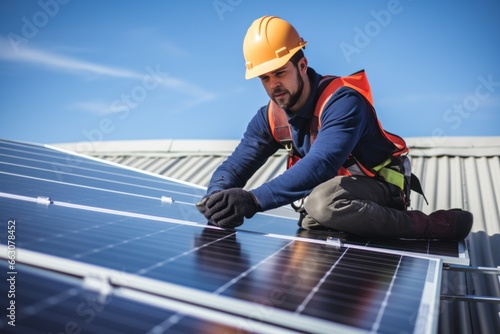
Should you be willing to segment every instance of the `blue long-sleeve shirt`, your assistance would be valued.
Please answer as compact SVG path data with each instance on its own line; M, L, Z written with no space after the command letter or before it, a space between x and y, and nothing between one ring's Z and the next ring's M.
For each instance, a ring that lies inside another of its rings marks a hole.
M314 113L315 103L318 97L318 83L321 76L309 67L308 74L311 85L311 94L303 107L297 114L287 111L295 152L303 158L282 174L256 188L251 190L263 211L285 205L308 195L310 191L318 185L336 176L351 152L364 166L373 167L379 164L392 154L394 147L382 134L371 106L360 94L351 88L343 87L337 90L328 101L321 115L321 126L312 146L310 139L310 122ZM250 178L282 145L274 140L269 124L267 106L261 107L249 123L242 139L234 151L215 171L208 186L207 193L230 188L243 187Z

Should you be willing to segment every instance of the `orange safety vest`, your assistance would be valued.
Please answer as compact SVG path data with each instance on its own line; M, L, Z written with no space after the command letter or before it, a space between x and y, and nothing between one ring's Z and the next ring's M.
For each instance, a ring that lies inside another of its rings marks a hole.
M409 151L404 140L400 137L384 130L376 115L373 103L370 87L364 69L351 75L342 77L326 76L322 77L319 83L319 88L321 92L315 107L314 114L311 120L310 127L310 136L311 146L316 138L321 125L321 114L326 104L332 95L341 87L348 87L353 89L362 95L370 104L375 117L377 120L380 130L384 137L394 145L393 157L399 156ZM301 159L294 153L290 126L287 117L286 112L278 106L271 100L268 107L268 117L272 133L275 140L283 145L289 153L287 164L288 169ZM373 177L377 176L377 171L372 168L364 167L351 153L348 158L339 171L337 175L351 175L360 174L359 171L368 176Z
M348 176L353 175L365 175L371 177L378 177L401 188L405 210L410 205L410 189L422 195L427 204L427 200L423 192L419 179L412 173L409 160L405 155L409 150L404 140L399 136L384 130L376 114L369 84L364 69L351 75L342 77L328 76L322 77L319 83L320 95L318 99L310 125L310 141L312 146L321 126L321 114L330 97L341 87L348 87L360 93L369 103L382 135L395 146L391 156L377 166L369 168L364 166L351 153L338 172L338 175ZM287 168L291 167L301 159L294 151L290 125L285 111L278 106L271 100L268 107L268 116L270 128L274 139L285 147L288 152Z

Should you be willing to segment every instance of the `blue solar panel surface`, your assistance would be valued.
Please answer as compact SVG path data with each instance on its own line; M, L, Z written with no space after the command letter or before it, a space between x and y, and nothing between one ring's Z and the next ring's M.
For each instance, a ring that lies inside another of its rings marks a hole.
M210 316L215 319L224 315L216 312L205 314L197 310L178 303L162 303L153 299L146 300L132 299L121 293L114 293L103 296L97 292L90 290L83 285L81 280L58 274L50 273L20 265L18 279L16 283L19 292L16 298L20 301L16 318L16 327L10 326L6 323L9 319L0 319L0 325L3 333L105 333L109 334L128 333L201 333L209 331L213 333L229 333L244 332L245 324L239 323L239 319L228 319L229 324L210 320ZM274 331L282 329L269 326L263 326L253 325L262 331ZM4 273L7 268L6 264L0 262L0 268ZM1 304L3 310L8 306L3 298Z
M301 238L294 220L270 215L258 214L238 230L224 230L207 225L193 205L204 195L204 189L41 146L7 141L2 141L0 147L0 217L4 232L8 221L16 221L16 247L20 251L19 262L23 262L22 254L26 249L25 266L19 268L19 309L31 311L19 314L18 323L28 332L36 328L56 332L73 320L82 322L75 310L88 293L81 279L61 268L44 268L44 264L30 262L30 254L39 254L124 273L138 279L149 279L169 287L178 286L208 300L198 304L195 299L178 300L165 291L150 304L151 291L119 296L115 287L109 295L114 299L102 314L103 323L95 321L87 332L101 332L102 327L124 333L119 326L130 326L130 332L208 332L209 328L234 332L241 330L241 320L255 321L254 316L241 311L223 309L218 300L243 302L243 306L280 315L255 322L269 327L253 327L256 333L278 328L290 331L304 331L298 323L318 319L317 332L323 332L325 327L338 332L355 330L391 333L435 330L437 299L439 288L439 260L396 254L381 253L349 247L334 247L316 237ZM181 313L171 304L174 300L188 306ZM4 317L0 322L1 331L12 330ZM173 321L164 323L173 316L181 320L170 326ZM7 295L6 286L1 285L1 296ZM62 301L57 299L61 294L70 296ZM211 312L219 316L212 319L206 315ZM297 319L297 323L285 322L287 318ZM4 233L0 244L7 245ZM7 273L5 260L1 272ZM42 309L36 305L49 304ZM151 317L141 317L144 312Z

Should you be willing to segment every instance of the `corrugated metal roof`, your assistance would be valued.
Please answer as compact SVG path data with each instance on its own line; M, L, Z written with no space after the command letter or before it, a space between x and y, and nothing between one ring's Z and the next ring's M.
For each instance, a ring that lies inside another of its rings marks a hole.
M500 137L481 137L439 138L422 137L407 139L413 171L420 179L429 203L427 206L420 195L412 194L412 208L429 213L438 209L463 208L474 213L474 224L472 232L467 239L472 266L500 267ZM57 146L147 171L206 186L214 170L232 151L239 141L229 141L162 140L158 141L100 142L97 146L86 143L61 144ZM500 305L457 301L441 301L439 333L500 333ZM496 275L488 275L444 271L443 276L442 293L451 295L470 294L500 297L500 277ZM271 157L248 183L246 188L251 189L284 172L286 152L282 151Z

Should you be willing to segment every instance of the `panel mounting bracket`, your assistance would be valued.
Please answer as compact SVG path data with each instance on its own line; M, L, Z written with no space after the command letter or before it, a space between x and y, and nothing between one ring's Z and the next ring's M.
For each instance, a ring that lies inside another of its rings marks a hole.
M500 266L496 267L491 267L473 266L469 266L453 264L444 264L443 267L444 270L453 271L471 272L476 273L487 274L500 275Z
M161 196L161 203L164 204L170 204L174 202L173 198L168 196Z
M36 200L37 204L44 205L49 206L47 205L53 204L53 202L50 197L46 196L38 196Z
M465 273L487 274L498 275L498 276L500 282L500 267L492 267L470 266L451 264L446 264L443 266L443 270L452 271L457 271ZM448 295L444 294L440 296L442 300L457 301L476 302L491 303L500 304L500 297L493 296L463 295Z
M112 292L113 288L110 282L110 278L105 274L98 273L96 272L92 272L85 276L83 280L83 285L85 289L91 290L99 294L99 299L105 299Z
M326 240L327 245L330 245L334 247L339 248L343 247L343 243L340 238L328 237Z

